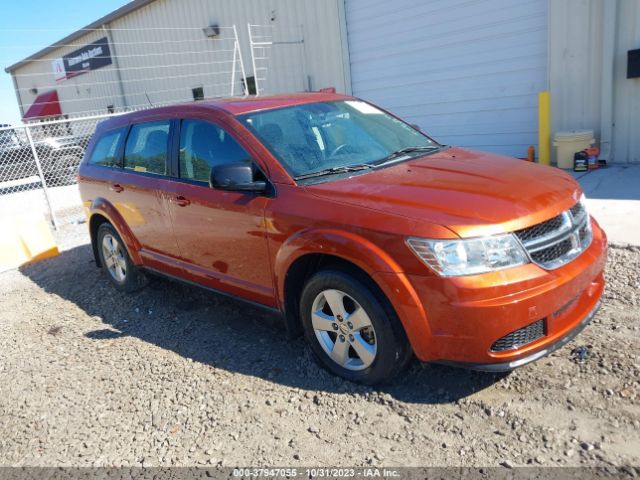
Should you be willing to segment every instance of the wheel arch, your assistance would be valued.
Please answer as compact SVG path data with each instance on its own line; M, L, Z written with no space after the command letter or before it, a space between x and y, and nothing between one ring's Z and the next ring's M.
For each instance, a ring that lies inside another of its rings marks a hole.
M417 294L397 263L383 250L368 240L352 233L332 230L314 230L300 233L283 244L276 256L275 266L276 284L278 300L282 310L289 335L293 337L301 334L302 328L299 316L299 305L300 295L307 279L321 269L335 267L353 275L383 296L400 320L412 344L411 337L416 330L429 331L425 313ZM395 279L393 285L387 283L388 276L378 276L379 271L389 274ZM409 301L397 301L398 294ZM409 309L399 303L410 303Z
M326 269L335 269L347 273L372 286L379 290L379 288L368 273L353 262L339 256L322 253L307 253L295 259L288 269L284 277L282 302L287 330L292 337L296 337L302 334L302 327L298 313L300 297L307 280L316 272Z
M116 231L123 241L128 254L132 262L136 265L141 265L142 261L139 253L140 245L123 218L117 210L105 199L100 198L93 201L90 210L89 229L93 253L97 266L101 267L100 257L98 253L97 238L97 233L100 226L104 223L110 224Z

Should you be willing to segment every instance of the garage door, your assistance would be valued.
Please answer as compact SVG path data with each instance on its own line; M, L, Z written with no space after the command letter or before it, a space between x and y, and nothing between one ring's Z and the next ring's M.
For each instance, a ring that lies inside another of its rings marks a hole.
M414 123L443 143L523 157L529 145L537 145L537 93L547 87L547 0L369 0L346 0L346 18L353 93L380 105Z

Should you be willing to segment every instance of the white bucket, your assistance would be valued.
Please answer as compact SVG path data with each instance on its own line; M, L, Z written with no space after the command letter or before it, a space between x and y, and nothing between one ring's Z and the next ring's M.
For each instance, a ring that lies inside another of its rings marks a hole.
M590 147L595 143L594 135L593 131L587 130L581 131L561 132L555 133L553 146L557 148L556 158L558 167L564 169L572 169L574 164L574 154Z

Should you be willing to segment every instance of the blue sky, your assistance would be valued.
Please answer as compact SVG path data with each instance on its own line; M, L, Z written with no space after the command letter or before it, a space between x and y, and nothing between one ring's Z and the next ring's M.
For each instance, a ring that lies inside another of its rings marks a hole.
M81 28L127 3L127 0L13 0L2 2L0 9L0 77L0 124L20 122L20 114L10 75L4 72L4 68L57 41L76 30Z

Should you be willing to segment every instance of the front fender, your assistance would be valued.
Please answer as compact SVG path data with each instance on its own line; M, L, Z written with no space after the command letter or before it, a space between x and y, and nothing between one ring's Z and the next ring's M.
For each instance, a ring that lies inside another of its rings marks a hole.
M89 207L90 211L89 218L90 226L91 220L95 215L100 215L106 218L115 229L124 242L130 258L134 264L139 265L143 264L139 253L141 246L124 219L120 213L110 202L103 198L99 197L94 200Z
M401 272L400 268L390 256L376 245L361 236L348 232L331 229L311 229L301 231L286 240L279 249L276 255L274 266L274 272L276 276L276 283L281 301L283 300L284 284L287 271L296 260L305 255L312 254L321 254L339 257L356 265L371 276L377 272Z
M401 268L389 254L370 241L354 233L330 229L316 229L312 230L304 230L289 238L280 248L276 255L274 266L275 279L279 304L285 306L285 282L287 273L294 262L305 255L314 254L321 254L334 256L352 263L368 274L383 292L391 303L402 323L413 347L423 339L430 338L431 334L422 302L410 281Z

